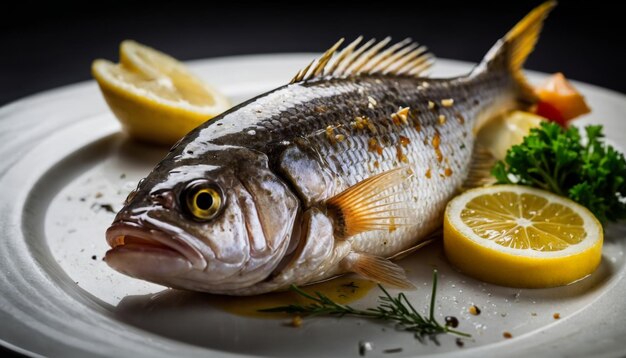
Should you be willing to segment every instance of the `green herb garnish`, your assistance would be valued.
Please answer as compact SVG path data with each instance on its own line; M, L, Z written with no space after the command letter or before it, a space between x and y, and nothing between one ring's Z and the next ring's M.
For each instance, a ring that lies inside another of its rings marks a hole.
M437 288L437 271L433 270L433 286L428 318L419 314L409 301L404 293L399 293L397 297L393 297L382 286L378 285L385 295L379 297L379 303L375 308L357 309L351 306L337 303L319 292L308 294L293 284L290 289L300 295L310 300L310 303L302 304L294 304L259 310L263 312L278 312L311 316L328 315L342 317L348 315L397 323L402 330L414 333L415 337L423 342L425 337L429 337L436 342L436 335L448 333L470 338L469 334L452 329L448 326L439 324L434 317L436 288Z
M566 129L552 122L542 122L540 127L531 129L530 134L524 138L523 143L514 146L509 149L504 160L497 163L491 172L500 184L519 184L541 188L569 198L588 208L601 222L614 221L626 218L626 163L624 155L603 142L602 125L592 125L585 127L586 141L582 140L578 129L572 126Z

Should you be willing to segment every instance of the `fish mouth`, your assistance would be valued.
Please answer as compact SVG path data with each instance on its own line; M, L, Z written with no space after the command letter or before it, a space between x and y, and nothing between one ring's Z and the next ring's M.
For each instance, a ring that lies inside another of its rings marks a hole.
M111 248L107 254L118 251L125 251L144 252L168 256L183 258L190 262L193 268L203 270L207 265L206 260L196 248L182 240L175 234L162 229L152 228L130 221L116 221L106 230L106 238L107 242Z

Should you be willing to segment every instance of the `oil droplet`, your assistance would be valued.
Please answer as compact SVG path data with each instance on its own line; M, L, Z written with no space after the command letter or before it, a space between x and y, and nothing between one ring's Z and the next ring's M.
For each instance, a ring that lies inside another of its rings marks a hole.
M262 318L281 318L290 317L290 315L282 313L271 313L259 312L259 310L297 303L304 304L310 301L309 300L291 291L275 292L260 295L239 297L235 296L208 295L208 299L214 306L227 312L242 316ZM340 277L332 280L313 285L301 287L302 290L310 294L319 292L325 295L334 301L341 304L348 304L364 297L376 285L372 281L350 277Z
M487 326L479 323L475 323L474 325L475 329L481 331L485 331L487 328Z

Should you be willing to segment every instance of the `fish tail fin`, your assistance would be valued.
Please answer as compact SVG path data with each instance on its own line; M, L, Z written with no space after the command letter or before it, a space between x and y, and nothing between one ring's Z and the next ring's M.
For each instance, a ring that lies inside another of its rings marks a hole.
M536 102L536 96L533 89L526 79L522 69L524 63L536 44L544 21L552 9L556 6L557 2L553 0L545 2L534 9L520 21L502 38L492 47L486 55L481 63L472 71L471 76L477 75L486 72L506 70L510 76L512 76L519 90L519 100L525 102L532 103Z

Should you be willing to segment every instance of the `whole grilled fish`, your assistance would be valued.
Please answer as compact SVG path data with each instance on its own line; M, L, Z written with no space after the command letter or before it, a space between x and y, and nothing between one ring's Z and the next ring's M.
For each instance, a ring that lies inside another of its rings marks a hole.
M339 51L340 42L295 76L291 83L252 99L203 124L181 139L130 195L105 236L111 247L105 261L113 268L128 275L172 287L223 294L248 295L283 289L292 284L302 285L352 271L381 283L402 287L411 286L402 269L390 260L421 246L430 233L440 227L446 202L470 179L479 178L473 170L474 135L478 128L497 113L529 105L536 100L520 69L536 43L543 21L555 4L549 1L532 11L489 51L484 60L467 76L445 79L423 77L433 60L424 48L406 40L385 49L389 40L360 44L360 38Z

